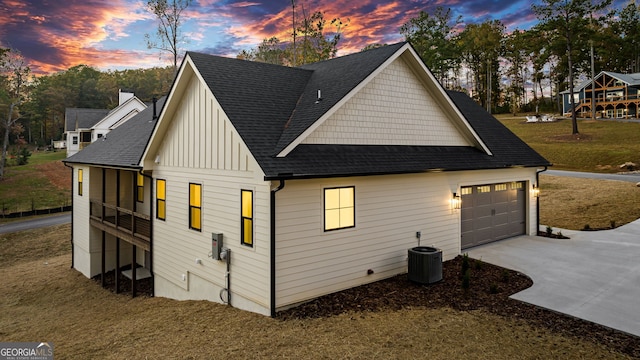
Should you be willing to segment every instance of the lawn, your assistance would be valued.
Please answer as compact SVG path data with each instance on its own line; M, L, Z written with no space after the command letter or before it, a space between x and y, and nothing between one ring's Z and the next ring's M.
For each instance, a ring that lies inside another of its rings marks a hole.
M554 164L553 169L594 172L616 172L620 171L619 165L629 162L634 162L640 166L640 123L609 121L578 120L579 135L571 136L572 129L571 120L567 119L554 122L541 123L526 123L524 116L505 116L501 115L497 118L513 132L552 163Z
M0 212L5 214L36 209L46 209L70 205L70 169L66 168L60 161L66 157L66 152L62 151L54 152L41 152L32 153L27 165L5 167L5 180L0 181Z
M520 359L586 359L631 359L604 341L592 342L511 316L503 316L482 310L461 311L446 307L432 308L418 307L372 312L358 311L320 318L279 320L205 301L179 301L141 296L132 299L126 294L114 294L70 268L69 225L0 236L0 286L2 315L0 319L0 338L4 342L53 342L55 357L61 359L137 359L152 358L201 359L222 358L226 359L281 358L304 359ZM379 294L387 297L399 294Z

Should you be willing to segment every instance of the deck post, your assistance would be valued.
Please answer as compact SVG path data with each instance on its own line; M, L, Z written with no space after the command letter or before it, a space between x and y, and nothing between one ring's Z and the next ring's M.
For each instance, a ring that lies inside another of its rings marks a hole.
M120 268L120 238L116 236L116 263L115 284L115 293L119 293L120 288L119 283L121 273Z
M105 265L106 255L105 256L106 249L106 232L102 230L101 249L101 284L103 288L106 287L105 270Z
M131 285L132 297L136 297L136 266L137 268L136 259L136 246L132 244L132 262L131 275L132 273L131 280Z

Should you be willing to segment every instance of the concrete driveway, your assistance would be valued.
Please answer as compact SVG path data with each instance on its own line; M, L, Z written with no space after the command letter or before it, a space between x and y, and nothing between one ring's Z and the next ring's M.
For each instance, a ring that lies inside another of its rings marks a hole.
M470 257L524 273L534 281L533 287L513 295L512 298L580 318L635 335L640 337L640 219L634 222L612 230L588 232L564 230L560 229L569 239L560 240L534 236L522 236L476 247L467 251Z

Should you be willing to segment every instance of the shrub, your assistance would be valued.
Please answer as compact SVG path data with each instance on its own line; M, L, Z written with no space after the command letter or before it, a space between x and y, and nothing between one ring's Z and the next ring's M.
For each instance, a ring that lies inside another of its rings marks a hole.
M468 268L462 278L462 287L465 292L469 291L470 285L471 270L469 269Z
M509 271L505 269L502 270L501 278L502 282L507 283L509 281L510 275Z
M499 288L497 284L495 283L491 283L489 289L489 293L492 294L497 294L499 292Z
M464 277L466 275L467 271L470 267L468 253L464 253L462 259L461 272L461 276Z
M550 237L551 236L553 232L553 228L549 226L547 226L546 229L546 235Z

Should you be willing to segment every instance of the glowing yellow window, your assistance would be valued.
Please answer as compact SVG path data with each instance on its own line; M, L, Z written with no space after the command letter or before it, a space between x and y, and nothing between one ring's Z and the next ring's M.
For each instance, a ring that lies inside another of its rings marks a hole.
M78 169L78 195L81 196L83 195L83 169Z
M198 184L190 183L189 186L189 228L196 230L201 231L201 189L202 185Z
M156 179L156 217L161 220L166 220L166 180L162 179Z
M136 199L139 203L144 201L144 178L142 174L138 173L137 174L137 178L136 191L137 189Z
M241 245L253 246L253 191L247 190L241 190Z
M354 227L355 225L355 212L354 187L346 187L342 188L329 188L324 190L324 227L325 231Z

